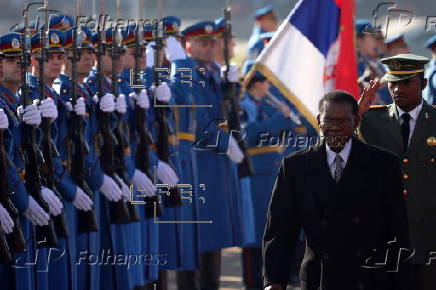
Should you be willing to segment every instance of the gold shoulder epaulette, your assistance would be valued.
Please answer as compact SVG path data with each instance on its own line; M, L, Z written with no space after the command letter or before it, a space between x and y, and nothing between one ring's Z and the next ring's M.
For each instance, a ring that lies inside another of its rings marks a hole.
M387 108L387 105L372 105L371 104L370 109L378 109Z

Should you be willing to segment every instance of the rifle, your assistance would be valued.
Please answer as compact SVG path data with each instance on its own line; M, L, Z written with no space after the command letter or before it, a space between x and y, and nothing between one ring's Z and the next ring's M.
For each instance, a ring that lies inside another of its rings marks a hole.
M1 202L2 206L4 200L9 199L7 189L8 185L7 170L4 148L3 143L3 129L0 132L0 147L1 145L0 152L0 185L1 183L0 192L0 196ZM0 263L12 262L12 257L9 248L5 233L0 229ZM14 229L16 220L14 218Z
M57 197L62 201L62 198L56 189L54 177L55 175L54 162L53 158L55 153L59 157L59 153L53 143L51 135L52 121L48 118L43 117L41 125L43 133L42 140L42 149L44 161L41 168L42 178L42 182L44 186L52 190ZM44 94L45 83L44 76L44 63L48 61L48 53L47 49L48 45L49 30L48 23L48 0L44 0L45 24L45 29L39 29L40 36L41 48L40 53L37 59L39 66L39 100L41 101L45 99ZM52 217L56 233L58 237L68 237L68 230L65 218L65 214L62 210L61 214Z
M101 148L101 156L105 156L100 161L102 169L106 175L110 176L114 181L118 183L117 179L115 177L114 152L114 147L117 142L113 134L111 124L111 113L107 112L99 111L100 127L100 133L103 137L103 144ZM98 32L98 44L96 52L97 56L97 81L98 89L97 93L100 100L104 96L103 85L102 59L105 54L106 44L104 34L104 27L99 27ZM122 200L115 202L109 202L110 206L110 223L115 224L130 222L129 214L126 203ZM101 4L99 8L103 8ZM102 10L101 13L103 15Z
M84 156L90 152L84 139L83 132L83 117L72 112L71 118L72 120L72 125L70 133L70 139L72 140L74 148L71 165L71 177L76 184L92 199L93 194L86 181L85 178ZM72 46L71 50L72 54L69 58L71 62L72 71L71 76L71 100L74 105L77 101L77 63L80 59L80 54L78 46L78 26L72 30ZM96 216L94 209L88 211L78 210L78 233L84 233L95 232L99 229Z
M156 145L157 153L159 159L171 165L169 143L168 139L169 133L169 126L166 114L166 109L157 107L155 110L156 121L159 126ZM160 56L162 52L163 44L162 36L163 32L161 27L157 27L155 30L154 60L153 77L153 82L156 89L160 84L160 79L158 69L160 65ZM181 196L179 188L176 186L170 188L169 193L170 193L167 207L171 207L182 206L182 201ZM160 101L156 100L156 105L164 105L164 103Z
M228 71L230 63L229 42L232 34L231 29L231 9L228 5L224 10L224 14L225 28L223 36L224 38L224 56L226 68L225 77L225 96L223 102L224 109L228 122L231 132L241 132L241 122L239 117L241 110L238 101L234 99L236 88L234 83L229 82L228 77ZM241 163L238 164L238 174L239 178L247 177L252 175L252 170L251 163L249 157L247 153L247 146L243 138L238 138L238 145L244 155L244 158Z
M10 167L9 159L4 149L3 129L0 132L0 185L1 183L0 192L0 202L7 211L11 217L14 223L13 232L9 234L6 234L6 240L8 244L10 250L14 253L18 252L22 252L26 250L26 246L24 237L23 233L21 229L19 217L18 212L16 208L13 204L9 197L10 193L9 184L7 174L7 168ZM3 252L3 247L0 242L0 252Z
M124 150L129 148L129 142L123 132L128 132L128 128L125 126L125 122L123 120L123 114L117 112L117 121L116 126L114 130L114 134L117 141L115 148L115 169L116 173L121 179L125 184L131 188L131 183L129 179L126 174L126 171L124 159ZM112 87L112 94L117 97L119 93L118 88L118 78L117 63L120 57L119 50L119 46L122 40L118 35L119 31L114 25L112 32L112 46L111 50L112 68L111 77ZM139 221L139 217L137 212L135 206L129 202L127 202L127 206L131 222Z
M149 147L152 143L152 139L146 123L146 110L136 105L135 108L135 129L136 133L139 137L139 141L137 145L135 160L136 167L148 176L152 180L154 179L150 171L149 152ZM159 197L157 195L153 196L149 196L145 197L145 214L146 218L154 218L154 210L153 205L156 204L156 217L162 216L163 210L159 201ZM143 49L141 44L143 35L137 25L135 33L135 79L138 79L140 70L140 58L142 57ZM141 90L140 88L135 88L135 93L139 94Z
M42 208L45 212L49 212L48 204L44 201L41 195L41 187L40 164L43 158L36 144L36 127L34 126L23 123L22 140L22 145L24 150L25 172L26 188L29 193ZM33 104L29 97L29 91L27 70L30 65L31 54L29 30L27 12L32 4L42 4L40 3L30 3L23 11L25 31L21 36L21 42L23 46L23 51L20 64L21 66L21 83L20 88L21 92L20 101L22 106ZM41 226L37 225L35 227L37 248L50 247L54 247L58 246L58 241L52 220L50 218L48 225Z

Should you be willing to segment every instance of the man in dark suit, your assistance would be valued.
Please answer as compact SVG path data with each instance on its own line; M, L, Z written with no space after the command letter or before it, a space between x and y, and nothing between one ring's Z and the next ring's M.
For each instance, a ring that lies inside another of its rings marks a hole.
M365 90L359 103L359 113L363 116L359 129L359 135L366 143L389 150L397 154L401 160L402 171L401 175L404 180L404 192L408 213L410 229L411 247L416 250L413 259L413 272L414 290L436 290L436 148L436 110L422 99L422 92L428 83L424 76L424 65L430 62L428 58L410 54L403 54L383 59L380 61L388 66L388 70L381 81L388 83L388 87L394 103L387 106L369 106L375 97L374 91L381 84L377 81L372 82L370 87Z
M283 160L271 198L263 241L264 277L264 286L266 290L285 290L289 275L290 265L300 229L303 228L307 238L305 256L301 269L302 290L317 289L329 290L396 289L407 289L407 274L400 275L405 281L399 281L396 265L397 257L402 257L400 248L408 249L409 243L408 223L402 184L400 167L397 157L393 154L378 148L364 144L352 136L360 121L357 102L350 94L342 91L335 91L324 96L319 105L318 123L323 137L318 145L291 154ZM398 263L402 273L408 263ZM388 259L387 265L383 267L385 255ZM399 258L402 262L408 258Z

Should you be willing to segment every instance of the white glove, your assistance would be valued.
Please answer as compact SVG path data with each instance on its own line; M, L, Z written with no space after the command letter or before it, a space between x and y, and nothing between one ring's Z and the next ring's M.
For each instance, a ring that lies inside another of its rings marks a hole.
M154 63L154 51L153 46L156 44L154 43L156 42L152 41L148 43L146 47L146 66L149 67L153 67Z
M157 176L164 184L168 184L171 187L177 186L178 180L178 178L176 174L172 168L166 163L162 161L158 162L157 172Z
M8 234L12 232L13 231L14 223L11 217L5 208L0 204L0 219L1 229L4 233Z
M127 112L127 108L126 97L124 94L120 94L116 99L115 104L115 109L118 113L125 114Z
M130 189L119 176L115 174L115 177L121 185L122 197L124 200L125 201L130 201Z
M101 98L99 102L100 110L104 112L113 112L115 108L114 97L115 99L114 95L107 93Z
M147 109L150 107L149 96L148 98L147 90L144 89L143 88L139 94L133 93L132 93L128 96L136 100L136 103L140 108Z
M166 58L171 62L175 60L182 59L186 59L186 53L181 44L175 37L171 36L167 38L166 48L165 50L166 54Z
M167 103L168 103L171 98L171 91L166 82L162 82L155 90L155 86L152 86L151 89L156 92L156 99L162 102Z
M229 143L229 145L227 153L231 161L237 163L241 163L244 157L244 156L237 143L233 136L230 136Z
M58 117L58 111L53 99L51 98L47 98L43 100L42 100L40 106L39 104L38 109L41 113L42 117L47 118L54 120Z
M42 197L44 200L49 206L49 212L54 216L61 214L63 207L61 200L57 197L53 191L46 187L42 186L41 189L41 193Z
M73 201L73 205L78 209L84 211L88 211L92 209L93 202L89 196L78 186L77 187L76 195Z
M101 187L100 188L101 193L110 201L114 202L118 201L122 198L122 194L121 190L111 177L107 176L109 175L104 174L103 177L103 183Z
M19 106L17 109L17 114L19 117L25 124L30 125L39 126L41 122L41 114L36 105L38 100L34 100L34 104L26 106L23 110L23 106Z
M4 113L3 109L0 109L0 129L5 129L9 127L9 123L7 115Z
M231 82L235 83L239 82L239 78L238 69L236 65L232 64L229 65L228 78L229 82ZM225 77L225 74L227 66L225 65L221 67L221 77L224 81Z
M82 97L81 97L76 100L76 104L74 105L74 109L73 107L71 103L72 102L66 102L65 104L68 111L70 112L74 110L75 114L79 116L85 116L86 112L86 108L85 99Z
M139 191L147 196L154 196L156 191L156 189L152 182L148 177L148 176L139 170L135 168L135 172L131 180L135 189Z
M50 219L49 215L45 212L33 198L32 196L29 196L29 200L27 209L25 210L24 215L32 224L36 226L37 225L39 226L48 225Z

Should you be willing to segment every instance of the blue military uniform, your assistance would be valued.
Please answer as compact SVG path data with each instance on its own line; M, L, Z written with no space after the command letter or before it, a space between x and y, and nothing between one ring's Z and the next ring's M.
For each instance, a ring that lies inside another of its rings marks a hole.
M254 49L255 46L258 41L261 34L266 32L259 25L255 24L253 28L252 33L250 37L247 45L248 53L248 59L255 59L256 57L254 54L252 57L251 53L255 50ZM255 11L253 16L256 20L261 18L266 15L274 13L274 8L271 4L267 6L259 9ZM260 54L260 50L255 54Z
M100 217L101 249L110 249L116 254L124 255L127 253L138 255L139 248L137 243L130 243L129 240L140 240L141 236L141 231L139 222L123 224L110 224L109 209L109 201L104 198L100 198L100 209L101 213ZM136 285L142 281L141 268L143 264L138 264L132 265L126 265L122 264L112 265L102 265L101 270L101 288L114 289L133 289ZM97 76L97 71L91 71L89 76L85 80L85 85L91 95L95 95L98 91ZM130 144L129 147L123 148L124 152L124 160L127 178L130 179L133 175L134 169L130 154ZM112 89L112 85L107 77L103 77L103 93L110 93ZM112 28L106 30L106 44L108 49L112 44ZM117 118L122 118L125 123L127 116L117 116L113 113L112 117L113 125L117 120ZM98 45L96 33L93 36L93 44ZM105 277L112 275L114 270L116 274L112 280ZM97 136L101 136L98 132Z
M359 53L357 54L358 76L360 78L364 78L364 75L367 68L371 68L381 77L385 71L385 67L380 63L374 60L367 56L364 56ZM356 35L359 37L363 36L366 33L374 33L375 28L372 25L370 20L362 19L357 19L355 26ZM379 97L375 102L378 104L389 104L393 102L390 96L389 91L386 86L380 88L377 92Z
M430 62L426 68L425 76L428 80L428 82L427 86L423 92L423 97L427 102L428 104L432 105L436 105L436 60L434 57ZM436 36L433 36L426 42L425 47L434 51L435 51L436 43Z
M22 215L28 206L29 196L23 181L24 174L24 161L22 153L20 149L22 135L21 134L21 124L16 114L17 109L20 104L19 98L16 92L12 92L7 88L0 86L0 108L3 109L9 120L9 127L4 130L4 149L9 159L10 166L8 169L8 177L9 187L12 192L11 199L16 208L18 209L20 226L25 238L27 251L22 253L14 253L13 258L13 262L9 264L0 264L0 276L2 280L2 284L5 289L14 289L18 290L35 289L35 279L34 272L35 268L31 263L35 258L35 241L33 237L33 225ZM10 33L0 37L0 53L7 57L16 57L21 55L22 51L19 33Z
M204 203L199 206L200 220L213 222L209 224L200 224L200 251L205 252L217 250L236 245L238 238L238 234L236 226L237 217L232 215L233 200L232 195L238 195L236 172L232 168L233 164L226 154L229 141L229 134L222 129L218 125L223 118L220 107L223 94L220 77L220 73L211 68L207 68L197 60L190 59L192 70L192 91L194 103L198 105L212 105L212 107L197 107L196 112L196 142L195 147L199 182L205 185L205 189L198 194L205 196ZM213 32L214 22L205 21L186 28L183 33L188 38L210 38Z
M79 81L76 86L77 98L84 97L88 113L83 119L83 132L86 146L89 150L84 160L85 179L90 180L87 184L94 193L92 197L94 205L99 204L100 200L100 195L98 190L102 183L103 175L99 164L99 160L96 155L93 136L95 136L97 127L95 115L96 104L92 100L88 92ZM81 259L84 253L97 253L100 247L99 242L99 232L81 233L71 233L76 236L76 252L75 259L78 263L75 264L77 269L77 289L99 289L99 267L93 267ZM55 81L53 87L59 95L64 103L70 101L72 90L71 85L72 81L71 77L62 73ZM92 35L89 29L81 27L82 34L81 41L78 42L78 48L85 49L94 49L90 40ZM65 31L65 48L70 48L72 44L73 27ZM71 112L65 112L66 117L65 121L68 133L75 128L71 121ZM98 205L94 210L98 221L100 214ZM71 150L67 151L69 163L73 157Z
M273 36L275 32L276 31L272 32L266 32L260 33L257 42L254 43L253 46L249 48L249 59L256 59L260 54L266 45L271 39Z
M41 286L48 289L53 288L57 288L76 287L76 267L74 267L76 250L76 242L74 233L76 229L75 216L75 208L72 203L75 197L77 188L70 176L68 170L65 165L67 160L67 141L68 130L66 126L65 111L65 106L63 101L53 88L44 85L44 97L52 98L59 111L59 117L51 125L51 130L54 152L53 156L55 175L56 188L62 196L63 200L65 216L69 233L68 237L64 238L59 238L59 245L55 250L61 253L57 260L47 261L49 264L48 273L38 272L37 277L41 276ZM49 48L48 46L49 53L65 53L64 47L65 37L64 31L56 30L49 30ZM30 75L31 98L35 99L40 98L39 85L39 78ZM39 34L35 34L31 39L33 54L38 53L41 47ZM43 249L48 251L47 258L50 259L51 249ZM55 153L59 150L59 154Z
M196 120L195 121L196 108L190 107L174 107L176 136L179 143L179 150L181 166L180 184L190 184L190 188L182 189L189 192L186 194L182 194L183 202L183 220L194 221L199 221L199 208L200 204L199 197L199 184L197 168L195 161L195 152L192 147L195 140ZM193 105L194 102L191 88L188 83L183 83L184 79L184 72L178 69L192 68L192 62L188 59L175 60L172 64L171 70L173 77L170 87L175 104L184 106ZM186 224L183 224L182 244L183 246L182 259L182 270L193 270L199 268L199 227L198 223Z
M253 205L251 192L250 179L249 175L244 177L238 178L238 182L235 186L239 188L239 194L230 196L233 198L232 215L236 217L237 222L235 223L237 235L236 245L241 246L245 246L254 242L255 237ZM215 21L215 33L216 37L223 37L223 34L226 28L224 19L221 18ZM231 84L234 87L233 98L239 99L241 89L239 83ZM221 67L219 63L214 62L210 65L216 72L221 73ZM239 177L238 170L238 164L233 164L232 168ZM222 81L222 91L225 92L225 83Z

